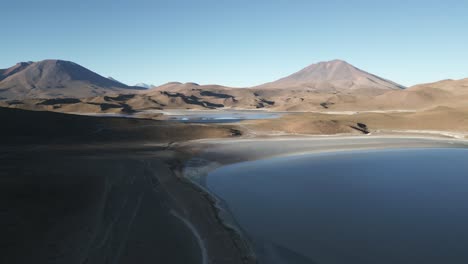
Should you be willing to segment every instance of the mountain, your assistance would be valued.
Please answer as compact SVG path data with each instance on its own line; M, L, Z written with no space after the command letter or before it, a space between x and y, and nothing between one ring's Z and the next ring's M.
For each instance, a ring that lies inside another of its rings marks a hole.
M138 83L133 86L137 87L140 87L144 88L149 89L156 87L156 86L152 84L142 83Z
M83 67L73 62L60 60L45 60L43 61L35 62L19 63L9 69L0 70L0 98L5 99L49 98L55 98L72 97L79 98L103 95L109 93L133 93L137 90L142 90L142 88L128 86L112 79L106 78Z
M347 62L340 60L334 60L332 61L322 62L308 66L300 71L286 77L273 82L261 85L254 88L272 88L276 89L281 88L297 88L312 89L320 91L336 91L349 90L368 89L391 90L397 90L404 89L405 87L396 83L372 74L355 67Z
M125 84L110 76L108 77L107 78L113 81L117 82L124 85L127 85Z
M33 63L34 62L22 62L18 63L14 66L11 67L7 69L0 69L0 81L18 72L23 70L27 67Z

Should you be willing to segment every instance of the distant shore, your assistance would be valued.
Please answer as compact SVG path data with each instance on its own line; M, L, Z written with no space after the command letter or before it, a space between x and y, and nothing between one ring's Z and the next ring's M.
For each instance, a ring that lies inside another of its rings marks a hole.
M270 136L246 138L205 139L195 140L184 143L180 143L179 146L190 149L198 159L211 160L220 164L251 160L268 158L276 156L300 154L303 153L339 151L369 149L396 148L426 148L430 147L453 148L464 148L468 147L468 140L443 136L445 135L431 134L422 132L419 134L401 133L397 134L377 135L330 135L310 136L298 135Z
M464 139L455 138L437 134L401 134L373 135L329 135L311 136L291 135L254 137L213 139L202 139L179 143L174 145L174 149L179 149L186 153L191 158L187 158L183 166L182 175L202 185L203 178L211 171L219 167L230 164L282 156L297 155L314 153L367 150L384 149L429 148L468 148L468 140Z

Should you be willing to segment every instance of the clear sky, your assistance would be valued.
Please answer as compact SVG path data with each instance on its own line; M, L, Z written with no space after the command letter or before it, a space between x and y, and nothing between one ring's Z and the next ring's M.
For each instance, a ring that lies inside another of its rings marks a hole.
M362 69L408 86L419 83L451 78L456 79L468 77L468 1L398 0L387 1L371 0L303 0L125 0L16 0L2 2L0 20L2 26L0 32L0 68L7 68L20 61L36 61L46 59L58 59L71 60L105 76L110 76L129 84L144 82L158 85L169 81L196 82L203 84L214 83L240 87L256 85L283 77L315 62L336 59L342 59Z

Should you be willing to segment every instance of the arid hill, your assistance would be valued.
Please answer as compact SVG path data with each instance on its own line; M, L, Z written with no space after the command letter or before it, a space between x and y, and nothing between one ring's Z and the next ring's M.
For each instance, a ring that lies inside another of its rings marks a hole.
M199 85L195 83L184 83L173 82L145 91L142 95L138 95L135 99L140 101L139 105L143 105L142 101L145 101L144 105L149 106L148 101L153 100L159 103L161 108L234 108L257 109L266 109L284 111L315 111L328 109L344 104L352 104L361 100L370 100L374 97L390 91L397 91L404 90L403 86L361 70L344 61L336 60L314 64L298 72L274 82L250 88L233 88L217 85Z
M445 80L432 83L422 84L414 86L402 91L392 91L375 97L369 105L373 108L390 109L426 109L438 106L454 107L456 108L465 107L468 100L468 79L464 79L460 80Z
M0 98L5 99L23 99L46 98L62 98L66 97L79 98L98 96L110 93L134 93L138 90L142 90L143 88L129 86L109 78L106 78L87 69L73 62L58 60L46 60L38 62L34 62L20 63L8 69L0 70Z

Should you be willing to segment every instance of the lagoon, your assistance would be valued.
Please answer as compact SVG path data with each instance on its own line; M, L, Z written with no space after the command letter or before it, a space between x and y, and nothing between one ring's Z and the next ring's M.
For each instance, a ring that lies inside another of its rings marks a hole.
M424 148L417 149L367 150L306 154L272 158L238 163L221 167L209 173L205 179L205 187L221 200L224 208L229 211L239 227L250 240L261 263L316 263L321 264L362 263L409 263L468 263L468 225L468 149Z

